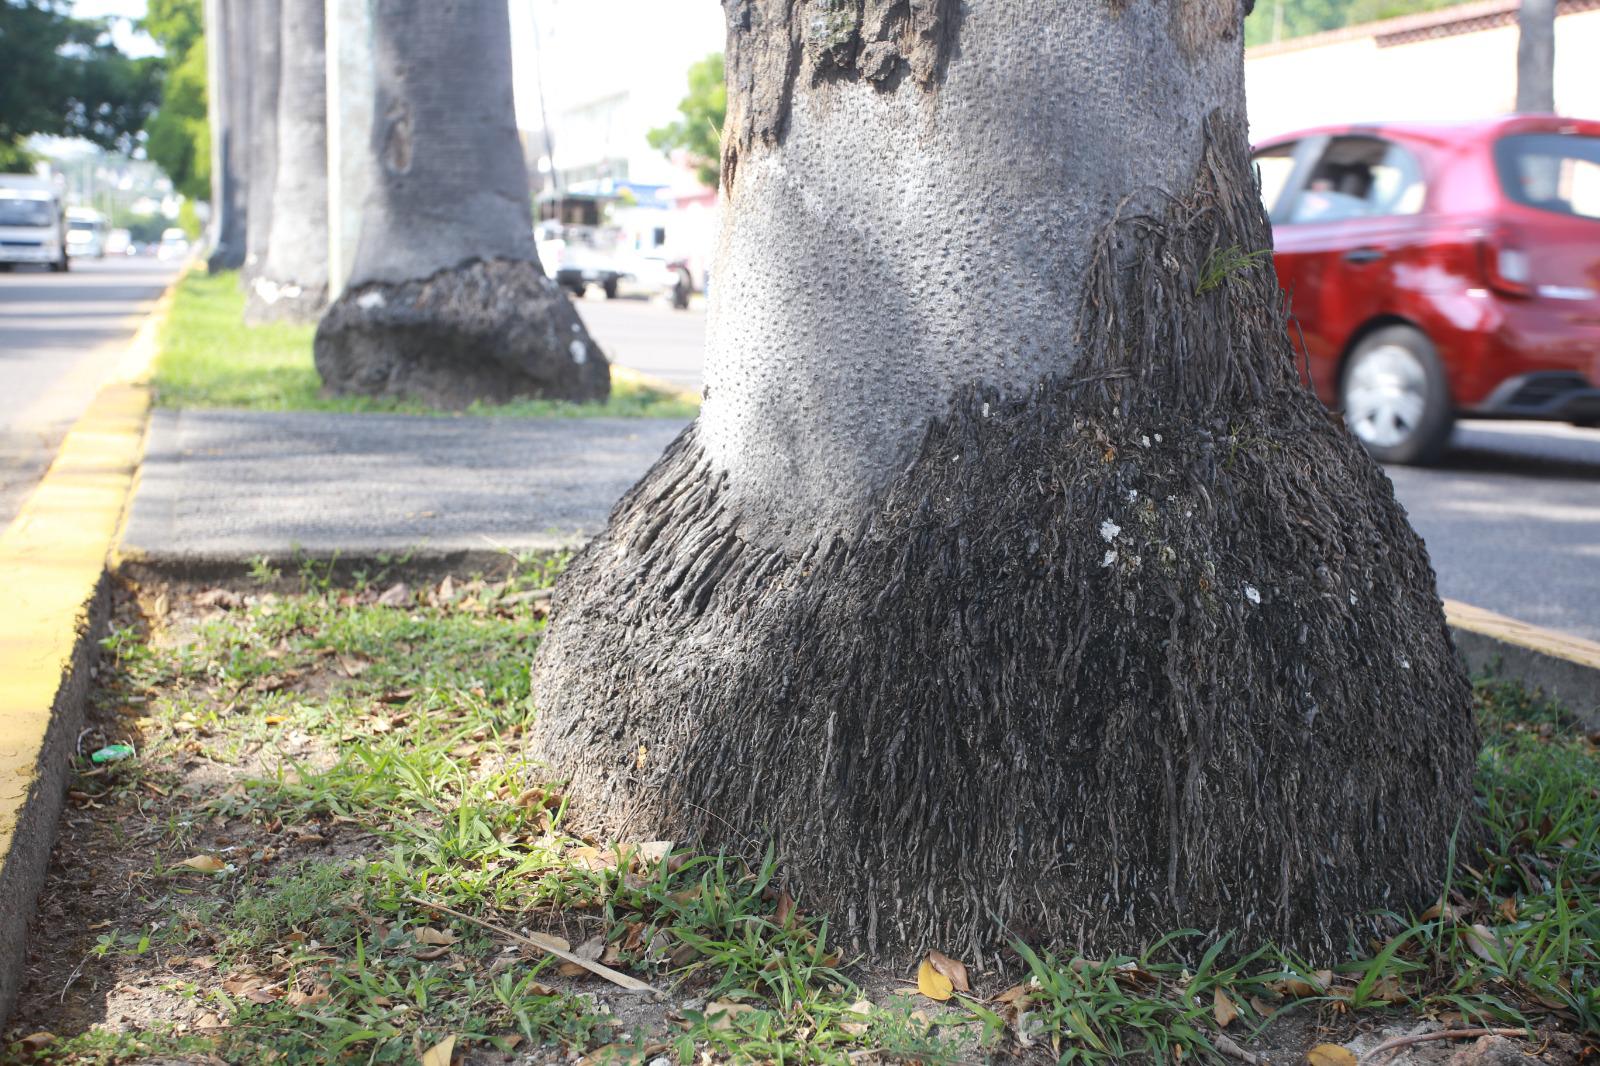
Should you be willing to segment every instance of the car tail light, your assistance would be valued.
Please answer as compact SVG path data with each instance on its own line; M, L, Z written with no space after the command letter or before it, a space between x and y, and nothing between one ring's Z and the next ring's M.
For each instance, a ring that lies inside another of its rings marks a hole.
M1531 296L1535 291L1529 254L1513 236L1504 231L1498 231L1482 239L1479 244L1480 261L1486 283L1491 288L1506 295Z

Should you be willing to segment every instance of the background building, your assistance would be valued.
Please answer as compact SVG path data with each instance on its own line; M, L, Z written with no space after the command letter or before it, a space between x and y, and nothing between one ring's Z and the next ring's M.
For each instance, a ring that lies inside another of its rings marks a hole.
M1515 110L1518 0L1478 0L1429 12L1344 28L1248 49L1245 67L1251 138L1258 140L1309 126L1349 122L1411 120L1459 120L1491 117ZM1555 102L1558 113L1586 118L1600 118L1600 78L1593 67L1600 52L1600 0L1561 0L1556 23Z

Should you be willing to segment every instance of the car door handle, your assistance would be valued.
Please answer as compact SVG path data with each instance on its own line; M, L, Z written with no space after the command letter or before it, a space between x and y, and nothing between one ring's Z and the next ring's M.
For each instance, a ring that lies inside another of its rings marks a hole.
M1364 264L1379 261L1385 257L1385 253L1377 248L1363 247L1346 252L1343 257L1345 261L1355 264Z

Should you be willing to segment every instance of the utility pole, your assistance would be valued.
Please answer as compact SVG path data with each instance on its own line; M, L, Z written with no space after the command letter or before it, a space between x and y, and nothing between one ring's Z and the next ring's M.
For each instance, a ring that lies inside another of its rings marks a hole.
M1517 80L1516 111L1523 113L1553 113L1555 109L1553 83L1556 9L1558 0L1521 0L1518 17L1519 35L1517 58Z

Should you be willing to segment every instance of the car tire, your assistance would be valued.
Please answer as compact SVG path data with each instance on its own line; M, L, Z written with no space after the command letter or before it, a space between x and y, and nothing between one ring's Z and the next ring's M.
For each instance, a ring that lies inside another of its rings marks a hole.
M1455 420L1448 382L1434 346L1424 334L1409 326L1396 326L1380 328L1362 339L1346 361L1341 381L1341 404L1348 428L1379 462L1425 465L1438 461L1447 447Z
M579 283L580 284L567 283L564 286L574 299L582 299L586 291L586 285Z
M611 279L604 282L602 287L606 299L611 300L617 298L619 284L617 279Z

